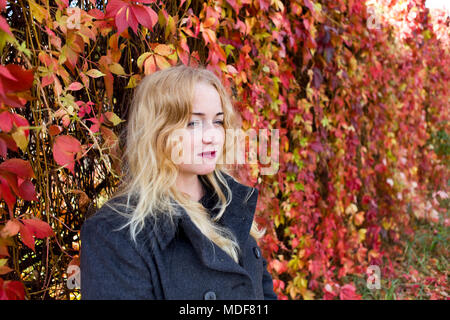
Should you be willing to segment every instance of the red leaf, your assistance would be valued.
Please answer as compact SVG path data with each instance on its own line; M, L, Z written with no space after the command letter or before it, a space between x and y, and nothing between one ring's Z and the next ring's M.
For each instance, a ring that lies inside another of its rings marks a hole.
M319 141L315 141L310 144L312 150L317 153L322 152L324 150L323 147L322 143Z
M150 30L152 30L154 26L157 22L158 20L158 16L154 10L147 6L134 5L132 8L132 11L138 22L145 27Z
M21 224L20 231L21 239L24 244L32 250L35 251L35 240L33 237L32 231L23 224Z
M7 20L4 17L0 16L0 30L1 30L7 33L12 36L13 36L12 32L11 31L8 22L7 24Z
M1 138L0 139L0 156L4 158L5 159L6 159L7 153L7 145L5 141Z
M134 4L118 0L112 0L108 2L106 10L106 18L113 17L119 34L120 34L129 27L136 33L139 23L151 31L158 20L158 16L155 11L148 6ZM153 0L139 1L145 3L153 3Z
M343 286L342 286L340 291L339 296L341 300L360 300L361 298L361 296L356 294L356 290L354 286L351 284L347 284Z
M74 82L72 83L71 83L67 89L69 90L76 91L77 91L83 88L83 85L79 82Z
M90 121L94 124L91 126L90 125L90 130L94 133L98 132L101 124L101 120L100 122L99 119L95 118L87 118L89 119L85 119Z
M6 8L7 2L6 4L6 0L0 0L0 11L2 11Z
M0 278L0 300L24 300L25 296L25 291L23 283L19 281L4 281L4 280Z
M21 219L20 233L21 237L23 243L32 250L35 251L35 241L34 237L39 238L43 238L54 235L53 231L49 225L45 222L37 219Z
M45 87L53 83L54 81L54 75L49 75L42 77L41 83L42 87Z
M12 158L14 159L9 159L0 164L0 170L4 170L13 173L22 178L35 178L35 175L33 170L29 162L28 161L16 158Z
M14 125L15 123L16 127L29 127L29 123L27 119L20 115L15 113L12 114ZM29 129L25 129L23 130L26 138L28 138L29 134Z
M8 207L9 211L9 212L12 216L13 212L13 208L16 201L16 197L13 195L10 189L8 182L4 178L0 176L0 197L4 199Z
M137 29L139 24L137 19L132 8L134 6L128 6L124 12L125 12L125 16L126 20L133 31L136 34Z
M32 201L38 201L38 199L36 196L35 188L32 182L28 180L26 180L22 182L19 187L19 196L25 200Z
M127 12L128 10L128 6L125 5L121 8L120 8L115 17L115 23L117 27L118 33L121 34L129 25L128 21L126 19Z
M19 92L25 91L31 88L33 81L34 77L33 70L24 70L21 66L13 64L9 64L5 66L0 65L0 102L2 102L13 107L17 107L19 108L23 107L23 102L17 97L11 94Z
M13 119L11 113L7 111L3 111L5 112L0 113L0 129L4 132L8 132L12 130L13 124Z
M81 151L81 145L79 141L75 138L70 136L56 136L53 148L53 155L55 160L57 164L61 166L66 166L74 175L74 155Z
M14 139L9 135L3 132L0 132L0 139L2 139L6 144L7 148L13 151L17 152L18 148L16 144Z
M53 236L54 234L53 230L51 228L47 222L38 219L32 218L34 219L21 219L21 221L24 225L26 229L27 227L33 235L37 238L41 239L47 237Z

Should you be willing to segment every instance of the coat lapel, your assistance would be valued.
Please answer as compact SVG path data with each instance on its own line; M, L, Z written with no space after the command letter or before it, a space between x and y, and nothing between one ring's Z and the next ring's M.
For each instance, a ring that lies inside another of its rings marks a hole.
M220 221L225 227L232 231L236 238L240 248L243 249L249 236L250 229L253 221L258 195L258 190L255 188L248 187L237 182L229 176L225 176L232 193L232 200L226 209ZM183 208L179 209L184 211L179 222L181 226L190 240L196 252L200 258L203 264L212 269L224 272L229 272L240 273L248 275L247 271L234 261L230 256L202 234L189 217ZM247 201L245 201L248 195L250 195Z

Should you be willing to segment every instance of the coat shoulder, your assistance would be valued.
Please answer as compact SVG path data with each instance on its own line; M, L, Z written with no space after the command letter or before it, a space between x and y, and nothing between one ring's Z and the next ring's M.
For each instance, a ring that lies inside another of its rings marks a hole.
M103 234L109 234L110 237L118 238L122 241L133 242L131 236L129 221L135 209L136 201L133 197L129 201L126 194L121 196L112 198L106 202L90 217L85 221L82 227L82 232L100 232ZM135 245L139 251L144 250L148 245L153 250L155 245L155 241L159 242L170 241L174 234L174 222L163 216L156 218L148 215L145 219L142 229L137 228L136 241Z
M126 207L126 197L122 197L117 198L113 198L107 201L90 217L83 224L91 224L102 225L103 227L108 226L111 228L119 227L126 224L127 220L127 215L131 214L132 210L132 207Z

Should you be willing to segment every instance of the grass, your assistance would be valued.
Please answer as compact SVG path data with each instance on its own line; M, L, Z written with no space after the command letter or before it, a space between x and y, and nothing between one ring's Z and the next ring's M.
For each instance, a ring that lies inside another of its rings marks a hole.
M356 286L358 293L362 295L362 299L373 300L403 300L416 299L420 300L437 299L450 299L448 282L449 272L449 248L450 228L442 223L436 224L425 222L415 221L415 234L413 239L406 240L403 250L403 254L394 261L393 264L396 276L392 278L386 278L381 274L381 289L371 289L367 288L366 277L353 276L353 280Z

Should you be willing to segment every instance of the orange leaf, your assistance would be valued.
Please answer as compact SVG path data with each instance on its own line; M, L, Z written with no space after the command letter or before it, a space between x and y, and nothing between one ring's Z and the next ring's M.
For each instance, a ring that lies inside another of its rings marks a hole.
M17 234L20 230L21 225L19 221L16 219L10 219L5 225L0 232L0 236L3 238L11 237Z
M62 128L60 126L56 125L51 125L49 128L49 133L51 136L55 136L62 132Z
M152 55L145 59L144 66L144 71L145 75L151 74L155 72L156 70L156 64L155 60L154 55Z
M214 31L210 29L204 29L202 34L203 36L203 38L206 43L206 44L211 43L216 43L216 35Z
M162 44L158 44L154 49L154 52L162 56L167 56L171 54L173 50L167 45Z
M0 275L3 275L8 273L14 270L10 268L7 266L0 266Z
M208 28L214 25L216 21L216 18L212 17L211 17L207 19L206 20L203 24L204 29L205 28Z
M164 57L157 55L154 56L156 61L157 66L161 69L164 69L170 67L171 65Z

